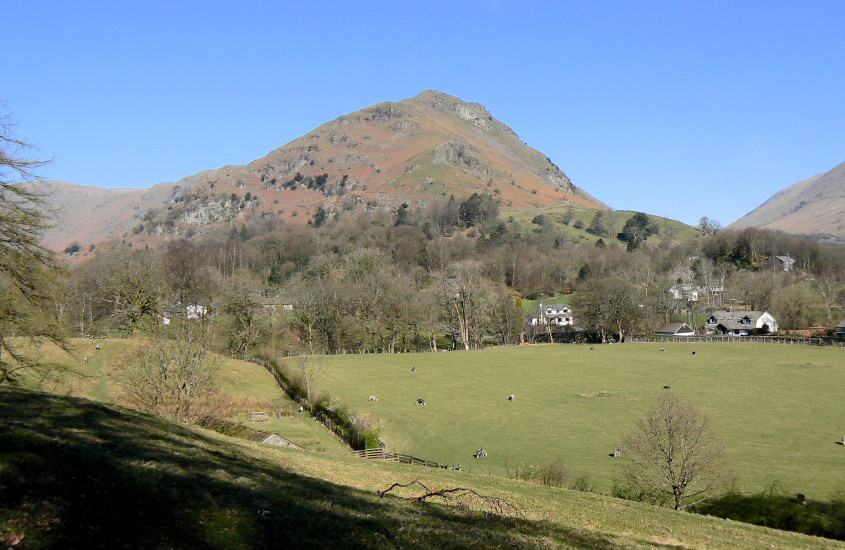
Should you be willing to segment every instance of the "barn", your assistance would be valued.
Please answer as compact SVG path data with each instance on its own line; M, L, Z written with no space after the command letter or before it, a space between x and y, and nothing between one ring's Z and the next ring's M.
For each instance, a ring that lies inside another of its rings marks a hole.
M695 336L695 331L687 323L667 323L660 327L655 333L658 336L686 337Z

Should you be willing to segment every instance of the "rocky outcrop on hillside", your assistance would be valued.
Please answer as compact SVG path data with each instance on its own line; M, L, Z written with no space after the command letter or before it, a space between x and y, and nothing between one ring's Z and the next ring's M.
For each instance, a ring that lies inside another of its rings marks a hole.
M66 209L61 226L75 229L52 234L50 244L63 247L69 241L96 242L109 236L129 239L152 235L186 234L188 229L200 230L204 225L247 220L255 216L274 216L302 224L321 206L330 212L346 208L396 208L398 204L424 205L451 195L461 198L477 193L494 195L503 209L578 204L601 209L607 206L573 184L563 171L542 153L526 145L511 128L495 118L484 106L433 90L427 90L403 101L380 103L337 118L244 166L223 166L125 195L101 193L97 209L86 208L88 203L77 201L73 209ZM99 229L86 231L74 220L83 218Z

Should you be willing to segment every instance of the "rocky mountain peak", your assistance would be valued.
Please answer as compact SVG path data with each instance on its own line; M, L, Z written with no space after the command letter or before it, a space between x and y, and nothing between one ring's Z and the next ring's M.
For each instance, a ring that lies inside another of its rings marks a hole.
M103 194L96 209L85 210L90 201L76 201L82 208L69 208L64 227L78 227L80 231L64 231L61 238L50 241L59 248L74 240L84 244L99 242L109 235L125 239L202 234L204 226L221 223L242 223L255 217L279 217L296 224L309 220L319 207L331 213L350 209L373 208L395 209L398 204L424 206L451 196L464 197L477 193L493 195L504 209L513 208L525 209L575 203L595 208L607 208L603 203L576 186L548 157L523 143L512 129L495 118L483 105L433 90L425 90L416 96L396 102L382 102L339 117L245 165L206 170L177 181L160 184L114 203L112 194ZM70 223L73 217L85 218L86 223ZM110 221L106 224L96 221L102 217Z

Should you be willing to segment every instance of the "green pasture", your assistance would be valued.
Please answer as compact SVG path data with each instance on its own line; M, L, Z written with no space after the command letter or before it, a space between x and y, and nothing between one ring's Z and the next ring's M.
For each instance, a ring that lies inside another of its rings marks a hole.
M788 489L826 498L845 488L845 448L840 444L845 433L845 355L844 350L804 346L748 343L597 344L594 351L582 345L553 345L454 352L383 355L350 355L329 357L327 370L316 379L317 393L324 391L339 398L359 415L367 416L379 424L380 436L389 449L470 469L474 472L504 474L523 463L542 463L561 458L576 472L588 472L603 490L608 489L618 470L618 461L609 456L615 447L622 447L621 438L668 384L679 397L693 402L710 416L714 430L724 439L730 470L739 490L758 491L775 482ZM473 459L473 452L482 446L488 453L488 459ZM427 402L424 407L414 404L419 397ZM377 396L378 402L368 402L369 395Z
M234 403L235 420L252 427L277 433L309 449L341 452L347 449L341 441L306 414L297 413L298 406L285 395L269 372L258 365L220 356L221 365L218 374L221 393ZM101 402L121 403L118 382L122 365L131 360L142 341L135 339L68 339L70 354L51 344L32 345L28 340L21 339L13 342L45 361L53 363L59 368L48 371L43 378L30 378L26 385L59 394L86 398ZM268 423L250 424L248 410L257 405L259 410L275 411L284 410L286 414L280 417L273 416Z
M845 548L843 542L782 531L586 493L531 484L505 478L267 446L168 421L109 404L27 390L0 388L0 529L0 538L8 547L43 548L262 548L582 548L586 549L767 548ZM520 510L525 519L475 513L487 511L484 502L458 501L468 507L443 505L441 501L412 502L392 495L410 498L423 494L419 488L397 489L381 499L377 494L397 482L405 483L418 479L433 490L467 486L480 494L503 499Z

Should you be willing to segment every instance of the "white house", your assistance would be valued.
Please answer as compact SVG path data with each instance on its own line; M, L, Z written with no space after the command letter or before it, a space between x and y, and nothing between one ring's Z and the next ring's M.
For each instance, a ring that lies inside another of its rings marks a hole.
M715 311L708 319L705 325L705 330L708 334L719 333L737 335L748 335L752 329L761 329L765 324L770 332L776 332L778 328L777 322L773 315L766 311Z
M208 315L208 310L206 306L199 304L194 304L185 306L185 315L188 320L195 320L203 318ZM161 318L162 325L170 325L172 318L180 314L180 305L177 303L176 305L168 309Z
M699 300L699 292L700 288L692 284L689 283L685 284L676 284L669 288L675 300L680 300L696 302Z
M573 326L573 317L571 307L566 304L553 304L543 305L541 302L538 306L538 316L529 318L532 326L542 325L563 326Z
M197 304L186 306L186 313L187 319L199 319L206 316L208 313L207 307L203 305Z

